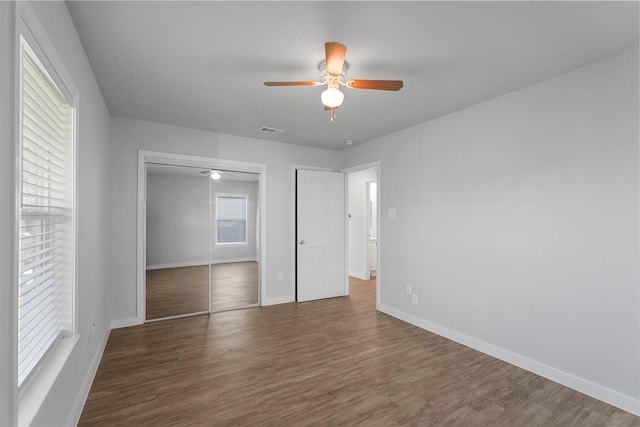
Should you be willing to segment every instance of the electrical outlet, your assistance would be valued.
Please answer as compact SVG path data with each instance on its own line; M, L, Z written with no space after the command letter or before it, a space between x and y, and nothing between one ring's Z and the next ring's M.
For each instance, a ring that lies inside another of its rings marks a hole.
M412 296L411 301L413 305L418 305L418 294L413 294L412 293L411 298Z
M411 295L412 293L412 285L410 284L405 284L405 292L407 295Z
M277 279L278 281L282 281L283 279L283 272L278 272L277 275Z

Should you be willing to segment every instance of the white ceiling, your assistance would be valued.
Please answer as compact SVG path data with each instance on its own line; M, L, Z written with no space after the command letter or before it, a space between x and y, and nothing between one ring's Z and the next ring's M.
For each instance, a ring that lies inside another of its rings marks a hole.
M366 2L273 2L71 1L67 4L109 109L113 115L256 138L335 149L345 148L346 139L359 143L423 122L622 52L638 47L638 2ZM348 46L349 79L404 79L404 88L398 92L344 89L345 101L333 123L319 101L322 87L264 87L263 80L318 80L317 64L324 58L324 42L336 40ZM263 125L284 130L279 136L257 132Z

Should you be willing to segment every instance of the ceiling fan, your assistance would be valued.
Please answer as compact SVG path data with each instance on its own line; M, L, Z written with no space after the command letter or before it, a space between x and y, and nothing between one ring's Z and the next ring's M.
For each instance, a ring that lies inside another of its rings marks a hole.
M267 86L314 86L327 85L328 87L321 95L321 100L325 109L331 111L330 119L333 121L335 117L335 111L342 103L344 99L344 94L339 90L339 86L342 85L352 89L366 89L396 91L400 90L403 86L403 81L399 80L346 80L346 73L348 69L348 63L345 62L346 50L346 46L337 42L325 42L325 53L326 59L321 62L319 66L321 81L295 81L263 82Z

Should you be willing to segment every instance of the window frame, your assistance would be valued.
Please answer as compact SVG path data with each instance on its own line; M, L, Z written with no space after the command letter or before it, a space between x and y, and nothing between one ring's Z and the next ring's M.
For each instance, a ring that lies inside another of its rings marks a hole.
M78 113L79 105L79 92L62 62L52 43L28 2L17 2L15 8L14 88L15 122L14 140L15 154L15 199L13 242L14 261L13 284L13 335L13 347L14 361L13 382L18 404L17 416L20 424L28 425L33 419L69 358L79 340L77 295L78 239L77 173L78 169L77 150L79 127ZM18 347L19 311L18 286L20 278L19 253L19 230L21 218L23 157L22 153L23 125L22 115L23 95L23 53L26 49L68 103L71 110L69 177L70 230L69 283L68 287L70 302L69 335L60 337L54 345L50 346L19 387L18 385Z
M244 193L230 193L216 192L213 196L214 205L213 214L213 239L215 247L235 247L248 246L249 242L248 230L249 216L249 195ZM244 224L245 228L244 233L245 238L243 242L219 242L218 239L218 198L242 198L245 200L244 207L244 217L245 215Z

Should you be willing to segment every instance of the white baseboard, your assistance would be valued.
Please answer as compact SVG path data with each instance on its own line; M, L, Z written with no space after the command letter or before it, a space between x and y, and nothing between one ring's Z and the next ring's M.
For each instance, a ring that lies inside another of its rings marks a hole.
M361 280L367 280L371 279L369 277L365 277L365 275L359 272L357 272L349 271L349 276L351 276Z
M147 266L146 270L152 270L172 268L186 267L206 265L210 263L206 261L191 261L187 262L171 263L155 265L151 265ZM210 264L236 263L237 262L256 262L258 259L254 257L252 258L240 258L226 259L212 260Z
M225 259L215 260L211 261L211 264L221 264L227 263L248 262L257 262L259 258L253 257L254 258L249 257L251 258L243 258Z
M620 393L576 376L504 349L456 331L382 304L378 304L377 309L382 312L414 325L484 353L563 385L636 415L640 416L640 400Z
M103 336L97 351L93 359L82 385L71 412L68 417L67 424L69 426L76 426L80 419L87 398L94 380L108 340L110 330L109 328Z
M111 321L110 328L111 329L116 329L128 327L133 326L142 325L144 322L144 320L137 318L129 318L125 319L120 319Z
M268 298L264 298L261 305L264 306L275 305L279 304L290 303L295 301L293 297L289 296L283 296L285 297Z

